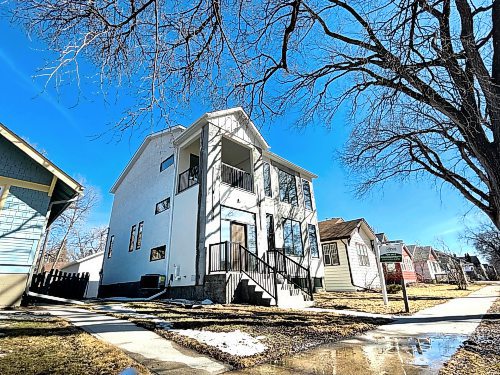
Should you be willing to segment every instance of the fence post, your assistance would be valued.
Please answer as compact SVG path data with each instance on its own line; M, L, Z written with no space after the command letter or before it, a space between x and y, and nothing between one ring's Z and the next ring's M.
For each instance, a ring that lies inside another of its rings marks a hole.
M212 244L210 244L209 247L209 274L211 273L212 267Z
M225 272L228 272L228 266L229 250L229 241L226 241L225 244Z

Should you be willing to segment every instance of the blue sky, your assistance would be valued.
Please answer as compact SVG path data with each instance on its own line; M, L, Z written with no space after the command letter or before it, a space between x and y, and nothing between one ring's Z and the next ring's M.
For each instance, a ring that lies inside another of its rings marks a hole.
M8 24L5 19L0 19L0 78L2 85L0 92L0 121L38 148L46 151L49 158L68 173L98 188L102 195L102 201L91 219L93 225L107 224L112 206L112 196L109 189L141 142L148 129L125 134L120 143L105 136L95 139L95 135L108 131L110 125L119 118L123 101L108 103L97 93L98 88L89 83L83 83L81 93L74 84L69 84L58 92L51 87L44 91L45 79L33 77L49 55L40 51L45 47L31 40L19 29ZM435 244L438 237L444 239L449 246L459 253L469 249L457 239L466 224L474 223L481 215L453 190L447 186L427 181L405 183L391 182L375 190L367 197L358 200L352 192L352 182L334 157L335 151L342 149L350 127L341 111L336 116L334 125L330 131L320 124L313 124L304 130L295 129L290 118L279 118L271 124L256 123L274 152L315 173L319 176L314 185L319 219L339 216L349 220L363 216L375 230L386 232L390 239L403 239L407 243ZM187 126L202 114L212 109L196 105L180 122Z

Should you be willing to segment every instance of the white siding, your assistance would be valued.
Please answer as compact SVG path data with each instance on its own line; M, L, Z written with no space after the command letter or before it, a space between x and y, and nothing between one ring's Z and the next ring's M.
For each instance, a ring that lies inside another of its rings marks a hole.
M173 165L160 173L160 163L173 153L172 135L167 133L160 137L152 139L117 189L115 193L110 222L108 241L103 268L103 284L107 284L139 281L141 276L145 274L159 274L166 275L166 259L150 262L150 249L158 246L167 245L167 254L168 249L172 208L155 215L155 208L157 203L169 197L172 205L175 170ZM129 251L130 232L132 225L137 225L144 220L141 249ZM111 258L107 257L109 240L114 234L114 244Z
M325 265L324 270L324 278L325 290L329 292L336 291L355 291L356 289L352 284L350 274L349 267L345 245L340 241L328 241L321 244L330 243L336 243L338 251L340 265L330 266Z
M349 256L354 285L359 288L380 288L380 281L377 266L375 254L371 246L371 241L365 232L361 229L354 233L349 244ZM369 266L360 266L356 248L356 243L363 243L368 248Z
M89 273L89 282L84 298L96 298L98 293L99 281L100 277L99 273L101 269L104 255L102 252L101 254L92 256L85 259L83 259L76 263L62 269L60 271L71 273Z

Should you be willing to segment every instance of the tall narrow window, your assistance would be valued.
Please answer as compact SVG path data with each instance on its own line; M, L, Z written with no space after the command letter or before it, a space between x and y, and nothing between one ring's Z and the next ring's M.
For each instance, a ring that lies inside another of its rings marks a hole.
M144 222L142 221L141 221L138 226L137 240L136 243L136 249L140 249L142 244L143 226Z
M136 225L133 225L131 228L129 244L129 252L133 251L135 242L135 239Z
M264 182L264 186L265 196L270 197L272 197L272 192L271 173L270 164L266 162L265 162L263 166Z
M317 237L316 231L316 227L312 224L308 224L308 232L310 245L311 257L318 258L319 256L319 251Z
M356 246L357 252L359 265L362 266L368 266L370 265L367 246L365 244L357 243L356 242Z
M272 214L266 214L266 224L267 234L268 250L272 250L275 249L275 235L274 222L274 218Z
M280 200L291 204L296 206L298 202L297 195L297 188L296 183L295 176L280 169L278 173L279 178Z
M171 156L164 160L160 165L160 172L168 168L172 165L173 165L174 161L174 155L171 155Z
M306 209L311 210L313 209L312 204L312 199L310 185L309 181L305 180L302 180L303 193L304 197L304 204Z
M108 250L108 258L110 258L112 254L113 247L114 241L114 237L116 236L112 235L110 238Z
M303 247L301 234L300 223L297 221L289 219L285 219L283 223L283 232L285 253L288 255L297 256L303 256Z

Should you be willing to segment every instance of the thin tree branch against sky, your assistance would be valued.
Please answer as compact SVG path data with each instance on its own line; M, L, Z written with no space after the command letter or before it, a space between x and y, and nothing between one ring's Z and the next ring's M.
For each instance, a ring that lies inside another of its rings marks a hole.
M79 60L90 60L98 70L103 86L128 83L138 99L117 123L117 130L140 124L153 113L156 119L164 119L184 101L201 97L211 100L216 109L235 102L244 105L254 117L283 115L292 110L300 111L303 125L318 119L329 125L340 104L348 100L351 106L355 125L343 159L354 175L360 178L358 192L363 193L374 185L395 178L407 178L420 175L431 176L452 186L467 200L486 214L496 226L500 225L500 1L437 0L433 1L398 0L345 2L341 1L203 1L134 0L126 1L18 1L14 9L14 18L40 37L57 58L45 67L47 78L56 82L67 75L78 77Z

